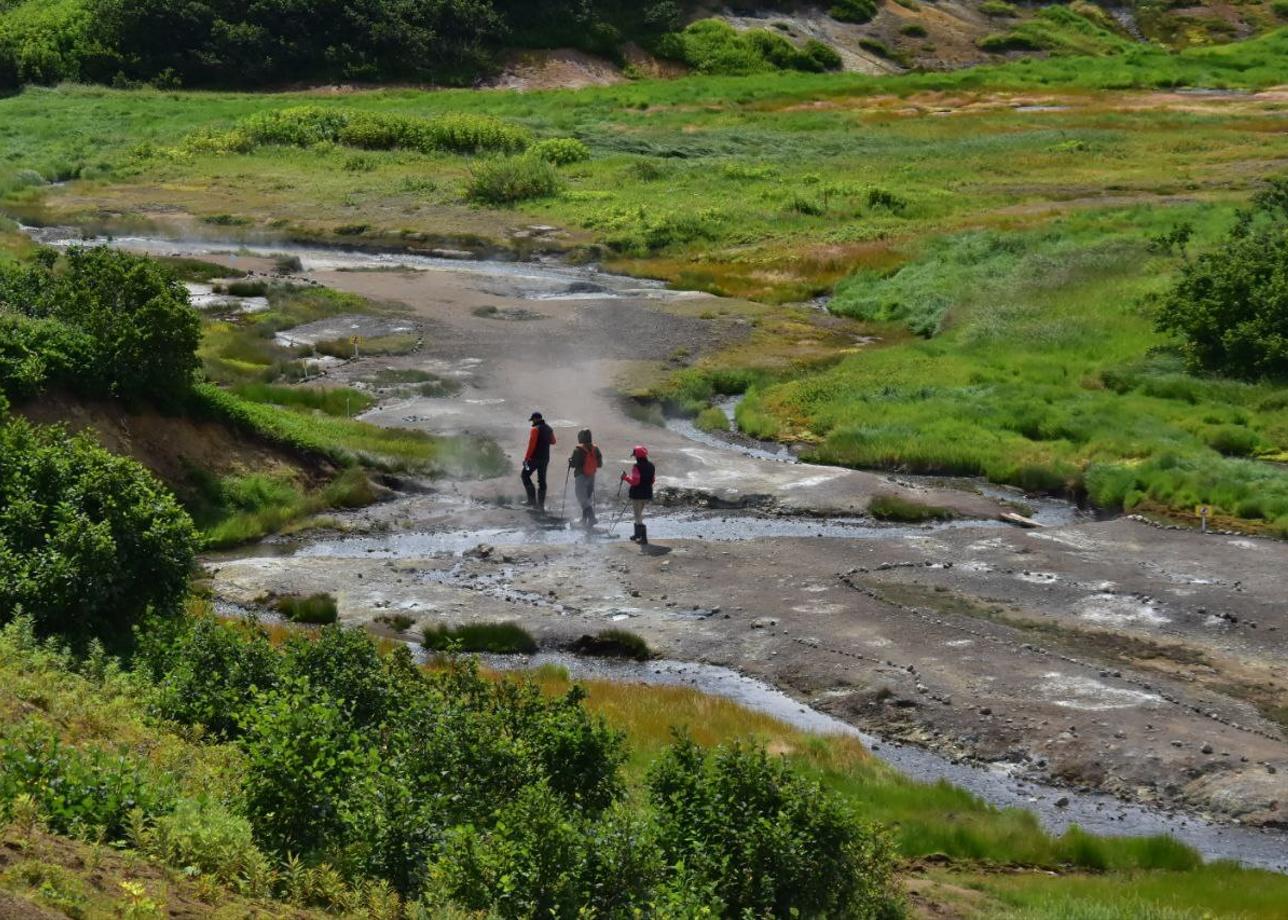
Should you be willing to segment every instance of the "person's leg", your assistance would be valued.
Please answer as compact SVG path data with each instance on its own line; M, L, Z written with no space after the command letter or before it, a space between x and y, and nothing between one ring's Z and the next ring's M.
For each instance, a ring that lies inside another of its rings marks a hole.
M589 526L593 526L597 521L594 508L594 494L596 482L596 477L593 475L583 477L586 482L586 494L585 505L587 521Z
M576 476L575 481L575 494L582 513L582 521L589 524L593 519L592 502L593 479L586 476Z
M521 479L524 487L527 498L527 504L532 505L536 504L537 494L532 482L532 470L525 466L521 475Z
M632 500L635 525L643 525L644 521L644 510L646 502L642 500Z
M541 510L545 510L545 505L547 493L547 481L548 463L544 463L538 466L537 471L538 488L537 489L537 505Z

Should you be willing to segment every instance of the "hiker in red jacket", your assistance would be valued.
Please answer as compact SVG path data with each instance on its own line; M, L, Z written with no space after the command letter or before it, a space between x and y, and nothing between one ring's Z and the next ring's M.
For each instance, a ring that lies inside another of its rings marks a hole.
M599 448L594 444L591 431L587 429L578 433L578 443L569 460L569 466L573 472L575 494L582 511L582 524L589 530L597 522L594 510L594 491L597 471L603 466L603 457Z
M550 460L550 447L556 443L555 434L540 412L533 412L530 417L531 429L528 445L525 453L521 477L527 497L527 505L539 511L544 511L547 492L547 472ZM534 473L538 479L535 489L532 481Z
M648 459L648 449L642 445L637 445L632 452L636 462L628 473L623 473L621 479L629 485L628 496L633 506L634 516L634 535L629 539L643 546L648 544L647 529L644 523L644 510L647 503L653 499L653 490L656 472L654 464Z

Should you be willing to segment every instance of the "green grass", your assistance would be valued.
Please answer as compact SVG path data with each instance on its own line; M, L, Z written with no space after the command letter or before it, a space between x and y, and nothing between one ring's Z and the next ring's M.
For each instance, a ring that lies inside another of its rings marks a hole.
M330 416L349 417L360 414L375 404L375 399L368 393L346 387L288 386L257 383L234 385L232 392L245 401L316 411Z
M529 654L537 650L537 644L531 635L516 623L503 622L499 623L473 623L457 625L438 624L425 627L422 634L422 646L431 651L454 651L470 653L507 654Z
M292 622L310 625L326 625L335 623L338 618L338 610L335 598L328 594L319 593L307 596L287 596L274 599L272 606L279 613Z
M296 476L285 474L253 474L216 477L199 470L191 470L181 489L181 499L200 530L206 546L215 549L245 544L288 529L302 520L327 510L360 508L377 500L377 492L364 470L354 467L346 469L325 485L311 489Z
M739 427L757 436L801 437L814 442L813 459L846 465L976 475L1038 491L1085 494L1104 507L1156 506L1186 513L1203 502L1250 525L1288 533L1288 476L1282 467L1246 457L1277 459L1288 446L1288 392L1282 387L1191 376L1153 327L1147 296L1163 285L1175 260L1150 252L1150 236L1187 216L1211 234L1231 217L1228 209L1190 205L1163 213L1143 207L1091 212L1054 220L1038 230L1023 232L974 231L928 242L921 256L889 274L862 273L841 286L833 309L873 321L899 323L931 336L853 355L825 370L756 390L739 407Z
M948 509L929 505L892 495L877 495L871 501L867 509L869 514L876 519L889 522L918 523L951 519L955 515Z
M709 407L701 411L697 416L694 423L700 430L708 432L724 432L730 430L731 424L729 419L724 410L718 407Z

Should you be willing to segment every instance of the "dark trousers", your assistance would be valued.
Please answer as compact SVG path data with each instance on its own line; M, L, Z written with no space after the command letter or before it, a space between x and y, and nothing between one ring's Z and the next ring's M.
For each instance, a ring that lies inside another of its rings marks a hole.
M535 503L539 506L544 506L547 493L547 480L548 460L547 462L526 467L521 476L529 504ZM532 480L535 472L538 487L534 488Z

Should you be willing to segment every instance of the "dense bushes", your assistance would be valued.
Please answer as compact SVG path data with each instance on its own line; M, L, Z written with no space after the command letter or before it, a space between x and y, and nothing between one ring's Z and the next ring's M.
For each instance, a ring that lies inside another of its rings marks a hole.
M821 71L838 69L842 61L833 49L814 40L799 48L782 36L766 30L757 29L740 32L723 20L705 19L691 24L682 31L665 36L658 44L658 54L685 62L700 73L738 75L780 70Z
M1158 312L1158 328L1181 336L1185 353L1191 368L1245 379L1288 378L1288 179L1277 179L1254 199L1253 209L1240 215L1221 247L1184 264L1176 284L1162 297Z
M259 847L283 860L290 853L354 888L382 881L433 913L462 907L504 917L739 915L880 917L895 904L889 893L890 864L883 838L853 818L833 797L759 751L733 747L708 758L684 740L662 760L648 781L650 804L625 796L623 738L587 713L581 688L551 698L527 682L486 679L470 661L451 659L429 674L416 667L404 646L383 657L364 633L329 627L311 637L295 636L275 651L257 626L225 624L202 616L157 634L143 648L140 663L154 713L182 724L203 725L237 744L244 757L244 776L237 795Z
M62 259L47 250L30 264L0 268L0 326L6 333L0 348L0 384L13 395L28 396L47 382L61 383L88 395L141 397L164 402L186 391L198 365L196 350L200 335L200 320L188 302L186 291L155 261L105 247L69 250Z
M60 428L37 428L17 419L0 426L0 559L0 621L22 611L33 617L39 631L81 641L96 637L113 647L129 644L131 627L149 611L161 614L175 613L185 595L196 539L191 521L161 484L134 461L109 454L84 436L71 438Z
M591 155L588 147L582 141L572 138L552 138L535 143L529 151L529 155L556 165L567 165L578 162L589 160Z
M838 801L761 750L732 746L708 754L689 739L680 738L653 766L648 784L658 814L659 842L669 865L683 864L698 887L710 886L722 916L899 917L888 887L893 861L892 850L884 837L860 824Z
M71 80L102 82L148 82L159 86L190 85L252 86L306 80L417 80L463 85L492 67L504 46L551 47L572 46L616 56L622 43L633 41L648 45L664 33L680 27L694 0L543 0L293 0L8 0L0 4L0 85Z
M370 150L408 149L426 153L441 151L460 153L515 153L528 146L529 136L525 129L497 118L483 115L451 113L428 118L314 106L297 106L257 113L239 122L230 132L201 132L188 140L190 149L220 152L247 152L261 145L308 147L328 143Z

